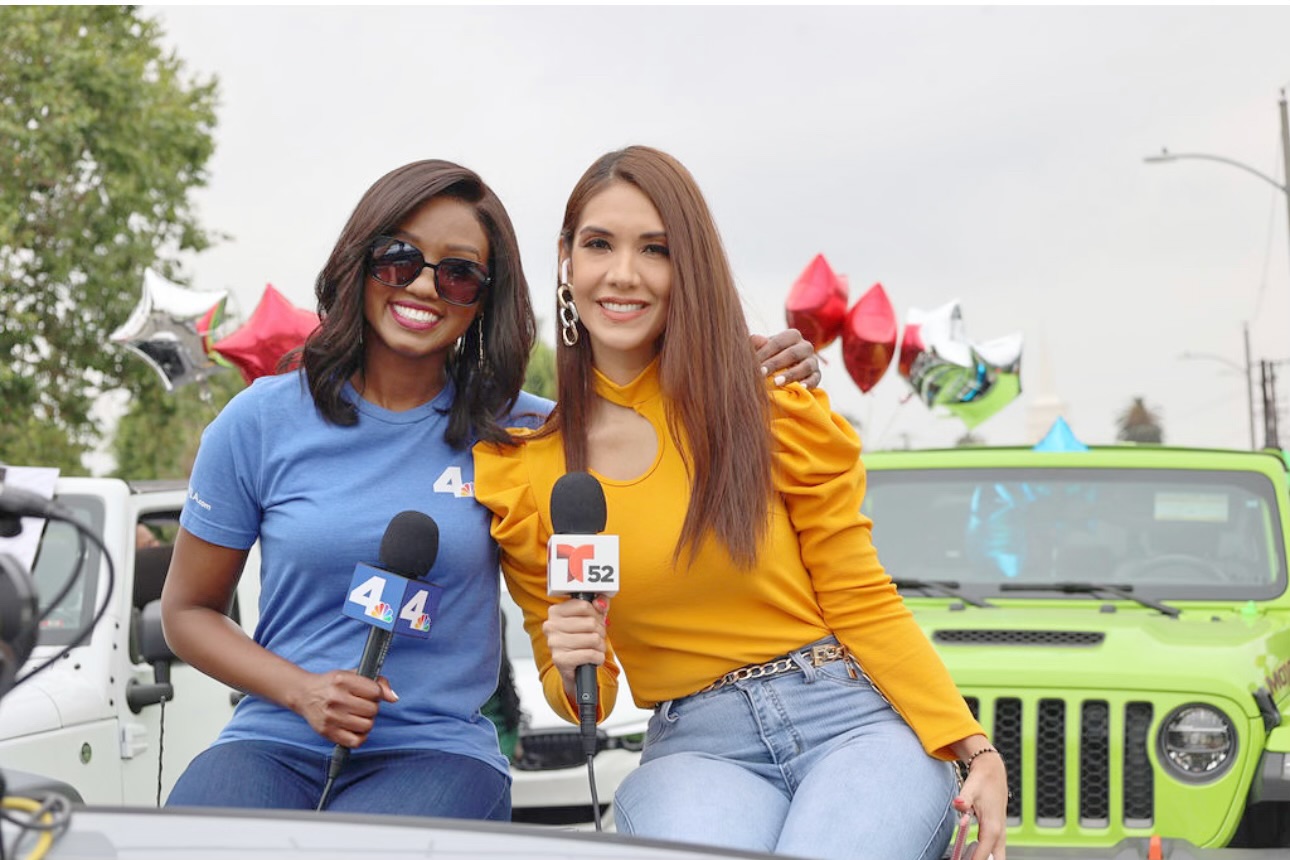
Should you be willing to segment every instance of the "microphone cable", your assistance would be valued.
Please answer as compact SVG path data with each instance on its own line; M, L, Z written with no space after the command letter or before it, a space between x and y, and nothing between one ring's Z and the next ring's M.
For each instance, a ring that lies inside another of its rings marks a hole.
M22 860L40 860L48 855L55 841L68 830L73 812L72 803L64 796L50 791L40 799L16 796L4 796L0 803L0 821L14 826L19 831L6 850L3 841L3 832L0 830L0 858L6 857L12 852L14 860L18 860L17 851L24 839L32 834L37 835L34 844Z
M327 778L315 811L320 812L324 810L331 791L337 778L343 767L347 757L342 758L339 764L337 762L337 754L333 752Z
M107 565L107 581L103 601L91 618L74 639L48 660L15 680L12 686L2 693L6 694L56 663L89 638L110 607L116 583L116 569L112 554L98 535L83 523L71 512L51 502L48 507L38 512L25 513L21 515L65 522L76 529L79 537L88 538L100 551ZM83 567L78 565L72 576L59 592L59 599L66 595L75 581L82 575ZM57 603L51 603L44 613L40 615L36 622L46 617Z
M594 767L594 760L595 752L593 751L587 755L587 766L590 792L591 804L593 812L594 825L596 832L602 832L602 825L600 805L598 799L598 795Z

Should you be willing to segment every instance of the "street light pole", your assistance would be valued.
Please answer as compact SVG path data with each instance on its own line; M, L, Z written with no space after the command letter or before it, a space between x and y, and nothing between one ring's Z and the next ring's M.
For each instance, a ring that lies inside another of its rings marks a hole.
M1185 159L1207 160L1222 163L1239 169L1255 176L1274 187L1285 196L1287 211L1287 235L1290 239L1290 187L1286 184L1290 183L1290 122L1287 117L1287 104L1285 90L1283 87L1279 101L1280 128L1283 160L1283 176L1286 182L1279 182L1272 177L1244 163L1221 156L1197 153L1172 153L1163 147L1160 154L1144 157L1146 163L1168 163Z
M1243 323L1243 330L1245 361L1244 366L1239 366L1234 362L1220 355L1202 352L1185 351L1178 357L1189 360L1209 360L1221 363L1243 374L1246 380L1248 425L1249 441L1251 450L1257 450L1255 415L1255 403L1254 382L1248 323Z
M1290 122L1287 111L1286 91L1282 87L1278 101L1283 164L1283 181L1281 182L1244 163L1221 156L1197 153L1171 153L1163 147L1160 154L1143 158L1146 163L1166 163L1184 159L1195 159L1213 161L1229 165L1251 174L1276 188L1285 197L1287 217L1287 236L1290 240ZM1269 438L1265 444L1272 445L1277 442L1276 426L1275 377L1267 362L1260 362L1263 369L1263 386L1265 413L1265 424L1268 429ZM1245 346L1245 370L1249 395L1251 446L1255 448L1253 410L1253 364L1250 352L1248 324L1244 325Z

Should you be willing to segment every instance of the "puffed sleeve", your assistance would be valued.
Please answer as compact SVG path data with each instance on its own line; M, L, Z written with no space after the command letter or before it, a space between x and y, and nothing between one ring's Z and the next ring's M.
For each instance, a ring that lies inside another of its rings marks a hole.
M913 728L928 754L952 760L949 744L982 732L940 658L913 618L879 560L871 538L871 521L859 513L866 484L859 437L850 424L831 410L826 393L796 384L772 389L772 425L775 444L775 482L799 538L801 552L826 623L856 657L866 676Z
M493 513L491 532L499 547L501 566L510 594L523 612L525 628L532 642L534 657L547 701L555 712L571 722L578 723L578 710L565 694L561 677L553 662L542 627L550 606L558 600L547 594L546 549L552 529L548 519L540 512L550 506L539 506L526 445L504 446L481 442L474 447L475 498ZM599 691L598 722L610 713L616 700L618 667L610 654L598 673Z

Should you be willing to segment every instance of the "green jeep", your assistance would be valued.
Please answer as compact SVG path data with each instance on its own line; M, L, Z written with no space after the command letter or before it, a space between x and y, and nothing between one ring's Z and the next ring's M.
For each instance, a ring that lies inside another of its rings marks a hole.
M1157 836L1186 840L1201 848L1290 846L1290 597L1287 593L1287 535L1290 531L1287 463L1278 452L1244 452L1138 447L1084 448L1073 450L983 448L865 453L869 484L863 510L871 518L878 554L1009 767L1009 846L1112 846L1126 838Z

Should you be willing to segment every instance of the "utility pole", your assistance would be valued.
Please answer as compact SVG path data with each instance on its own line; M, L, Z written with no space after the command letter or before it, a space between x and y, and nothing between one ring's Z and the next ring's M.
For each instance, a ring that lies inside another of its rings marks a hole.
M1287 231L1290 236L1290 122L1287 118L1287 103L1285 89L1281 88L1279 104L1280 125L1283 160L1283 175L1281 188L1286 198L1287 210Z
M1265 448L1280 449L1278 430L1276 395L1275 368L1276 363L1268 360L1260 361L1263 399L1265 439Z
M1247 400L1249 441L1251 450L1257 450L1255 423L1254 390L1253 369L1249 328L1249 322L1243 322L1244 358L1244 369L1247 386Z

